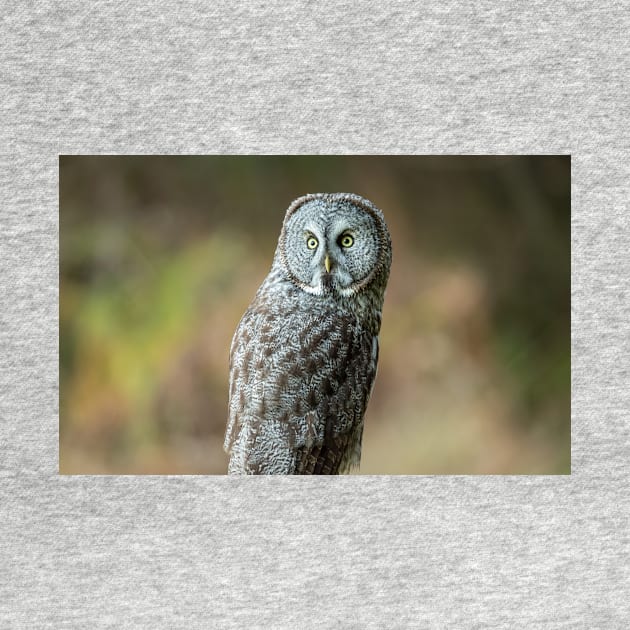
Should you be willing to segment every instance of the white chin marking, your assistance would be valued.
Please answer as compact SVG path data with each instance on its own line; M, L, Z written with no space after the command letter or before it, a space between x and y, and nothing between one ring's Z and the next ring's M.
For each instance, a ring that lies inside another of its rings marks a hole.
M321 285L314 286L308 285L304 285L303 288L307 293L315 295L322 295L323 291Z
M310 294L319 296L324 294L325 292L324 288L322 284L319 284L315 286L309 285L303 285L303 290ZM344 297L350 297L354 295L355 291L352 287L348 287L344 288L337 287L336 292L340 295Z

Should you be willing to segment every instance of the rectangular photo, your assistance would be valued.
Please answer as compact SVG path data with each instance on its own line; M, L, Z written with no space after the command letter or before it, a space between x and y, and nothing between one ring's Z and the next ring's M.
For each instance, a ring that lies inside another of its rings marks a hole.
M485 474L571 474L570 248L571 156L61 156L59 160L60 264L60 381L59 468L60 474L360 474L364 475Z

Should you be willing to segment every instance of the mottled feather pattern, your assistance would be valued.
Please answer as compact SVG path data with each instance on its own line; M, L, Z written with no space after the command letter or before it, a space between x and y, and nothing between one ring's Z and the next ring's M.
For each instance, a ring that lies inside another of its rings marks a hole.
M365 285L354 295L343 294L335 288L333 276L320 278L322 291L309 293L288 272L281 238L272 268L237 327L230 352L230 396L225 448L230 454L229 474L339 474L359 465L363 418L376 373L378 350L377 338L384 290L389 270L390 250L386 251L386 264L373 276L374 291ZM339 208L329 202L330 198L346 202L349 196L315 196L314 215L319 222L327 221ZM345 259L338 251L335 264L342 265ZM298 234L295 240L300 248L302 237ZM324 214L319 206L322 201L326 204ZM317 260L312 260L311 267L317 268ZM298 268L296 273L311 273Z

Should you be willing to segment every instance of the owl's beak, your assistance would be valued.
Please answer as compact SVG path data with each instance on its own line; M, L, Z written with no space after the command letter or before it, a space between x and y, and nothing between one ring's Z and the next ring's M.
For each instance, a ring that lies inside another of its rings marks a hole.
M330 273L331 266L330 259L328 254L326 254L325 257L324 261L324 265L326 270L326 273Z

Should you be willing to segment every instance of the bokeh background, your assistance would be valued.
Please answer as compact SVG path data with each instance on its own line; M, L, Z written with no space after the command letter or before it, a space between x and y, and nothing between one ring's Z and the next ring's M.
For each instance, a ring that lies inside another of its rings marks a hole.
M294 198L309 192L356 192L382 208L393 236L394 258L384 309L378 377L366 417L360 474L565 474L570 472L570 160L569 156L463 157L344 156L60 156L60 473L225 474L228 460L222 449L227 407L229 342L237 323L270 266L285 209Z

